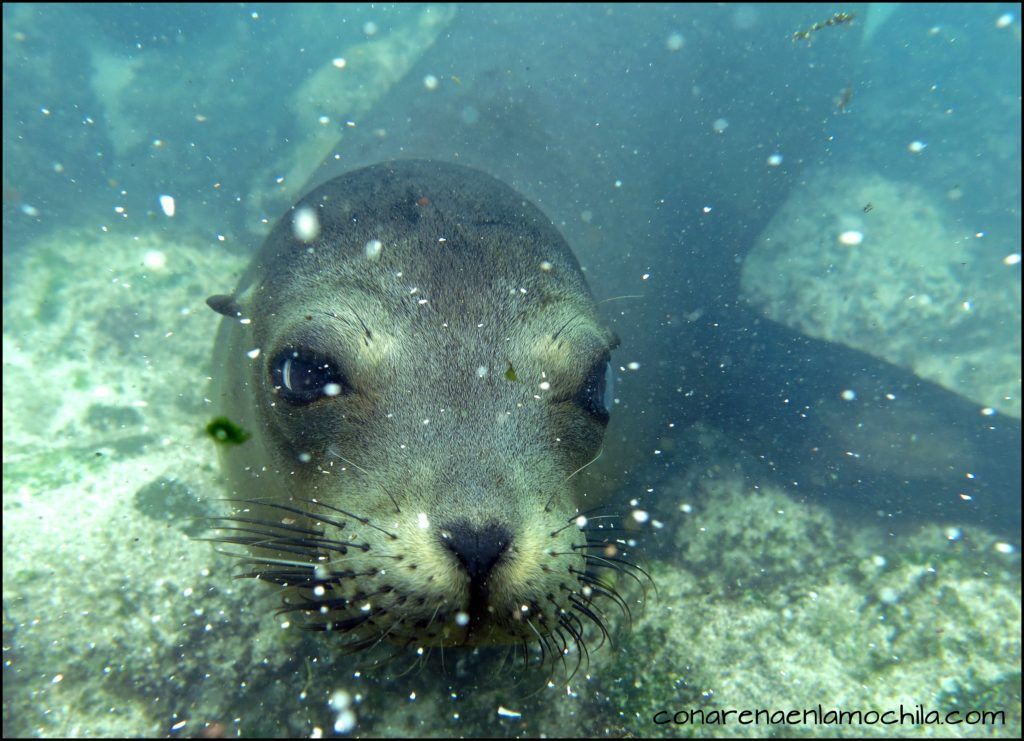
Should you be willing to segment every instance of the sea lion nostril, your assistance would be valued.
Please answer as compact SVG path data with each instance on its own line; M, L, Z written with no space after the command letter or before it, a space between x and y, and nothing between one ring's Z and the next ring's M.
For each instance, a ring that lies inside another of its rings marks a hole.
M480 527L461 520L441 530L442 542L455 556L469 577L473 586L483 586L494 568L508 548L513 537L507 528L496 522Z

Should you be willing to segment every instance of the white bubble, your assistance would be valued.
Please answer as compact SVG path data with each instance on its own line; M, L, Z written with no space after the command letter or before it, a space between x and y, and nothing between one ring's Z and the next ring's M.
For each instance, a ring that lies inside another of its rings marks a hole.
M454 620L456 624L461 627L465 627L470 622L470 616L466 612L460 611L455 614Z
M363 26L363 33L367 36L373 36L377 34L379 30L378 25L372 21L367 21Z
M433 75L428 74L423 78L423 82L424 86L427 90L432 91L437 89L439 85L439 81L437 77Z
M165 253L157 250L150 250L145 253L143 257L143 264L148 268L156 270L166 268L167 260Z
M356 717L351 709L347 709L340 712L336 718L334 725L334 731L339 734L346 734L352 731L356 724Z
M247 351L246 354L249 358L254 360L258 358L261 353L261 348L254 348L254 349Z
M994 546L996 551L1002 554L1011 554L1015 552L1015 549L1013 545L1005 542L997 542Z
M1008 266L1018 265L1021 261L1021 255L1018 253L1012 253L1003 258L1003 263Z
M372 239L367 242L364 248L365 255L367 259L374 260L378 258L382 251L382 242L377 239Z
M1014 19L1013 14L1009 13L1005 13L998 18L996 22L996 27L1000 29L1008 27L1013 23Z
M771 167L777 167L781 165L783 161L783 155L779 153L772 153L767 159L767 165Z
M332 60L332 65L337 68L341 69L345 68L347 64L347 60L342 57L337 57Z
M649 518L649 513L643 510L636 509L638 510L633 510L632 515L633 519L638 523L642 524L646 522Z
M348 692L342 689L338 689L331 694L329 700L330 708L336 711L340 711L349 707L351 703L351 697Z
M840 393L840 397L845 401L852 401L856 400L857 396L856 392L851 389L845 389Z
M302 206L295 211L293 215L293 233L296 239L305 243L311 242L319 236L320 230L320 224L318 216L315 210L309 206Z
M716 134L720 134L724 133L729 126L728 120L724 118L718 118L713 122L712 127Z
M864 234L857 230L848 230L841 233L838 237L839 243L845 246L858 246L864 241Z
M918 154L924 151L927 146L926 143L919 140L915 140L908 144L908 149L911 153Z
M334 383L328 383L323 386L322 391L324 395L330 397L337 396L341 393L342 389L340 384Z
M173 217L176 211L175 199L169 195L160 195L158 199L161 207L166 216Z
M674 52L682 49L685 43L685 38L680 32L673 32L666 38L666 48L670 51Z

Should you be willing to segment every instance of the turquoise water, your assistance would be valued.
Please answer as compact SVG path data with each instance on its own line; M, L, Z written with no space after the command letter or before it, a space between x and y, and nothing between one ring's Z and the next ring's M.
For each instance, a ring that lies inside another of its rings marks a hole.
M4 5L4 735L657 735L1020 735L1020 11L1012 5L887 5L826 6L58 6ZM514 186L548 215L570 242L621 346L613 358L616 400L602 458L587 480L623 516L657 590L619 580L633 619L607 609L614 642L593 651L580 672L524 673L494 652L403 652L384 668L332 650L330 636L308 635L273 614L278 598L264 585L233 579L237 565L194 538L225 495L213 445L205 436L216 316L202 302L230 290L272 224L306 189L350 169L394 157L429 157L476 166ZM798 720L747 725L727 712L818 709L912 713L893 725L867 718L847 726Z

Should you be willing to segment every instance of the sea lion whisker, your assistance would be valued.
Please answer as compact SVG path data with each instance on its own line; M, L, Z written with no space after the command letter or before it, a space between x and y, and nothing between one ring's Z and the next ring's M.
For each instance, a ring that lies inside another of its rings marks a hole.
M576 513L567 519L566 522L572 522L577 520L581 516L588 518L593 518L593 513L598 512L604 509L608 509L611 505L608 502L604 503L598 504L583 510L577 509Z
M598 306L599 305L613 301L625 299L637 299L646 298L642 295L619 295L621 296L610 297L597 302Z
M215 547L214 551L237 559L239 563L254 565L262 565L260 564L272 565L291 566L301 568L305 567L311 569L315 568L317 564L309 562L305 562L293 561L285 559L278 559L267 556L259 557L254 557L248 553L235 553L230 551L226 551Z
M303 500L342 514L355 520L362 524L374 529L386 535L393 540L398 540L398 536L372 523L368 518L358 516L347 511L321 501L314 499L309 500Z
M242 523L283 530L311 535L322 536L323 532L315 529L302 527L297 525L287 524L263 519L237 516L202 517L207 522L219 522ZM211 525L212 528L223 529L221 525Z
M575 475L595 462L600 458L603 452L603 447L598 450L596 455L588 462L578 468L570 474L563 480L563 484L569 481ZM556 489L546 502L543 508L545 512L550 512L550 505L552 501L561 491L561 490Z
M594 595L604 597L612 600L623 612L632 626L632 614L628 605L615 588L609 585L604 584L595 578L583 572L575 572L577 576L577 580L586 588L590 590Z
M523 658L522 671L525 673L529 668L530 655L529 648L529 644L527 641L525 634L520 636L520 643L516 645L521 649ZM540 660L543 661L543 653Z
M199 538L202 540L255 547L273 550L283 553L290 553L298 555L316 555L318 548L300 544L290 544L284 541L265 537L230 537L226 536L214 539Z
M568 644L564 636L558 628L555 628L554 631L548 631L548 635L554 644L561 662L565 675L569 675L568 665L565 658L569 650ZM563 645L559 646L555 639L556 635L561 639Z
M544 638L534 625L530 618L526 618L525 622L530 629L534 632L540 642L542 655L542 662L544 655L544 644L545 646Z
M541 642L542 659L549 668L546 683L552 683L556 669L556 654L550 638L547 634L542 635L538 632L537 634Z
M572 650L569 645L568 640L562 632L564 624L560 615L558 621L558 627L554 628L554 633L558 635L563 644L562 653L563 657L568 656ZM568 672L568 665L563 661L564 666L568 676L566 682L571 682L580 668L582 660L582 654L577 650L577 663L572 672Z
M630 577L636 581L638 585L642 586L643 582L622 564L616 563L614 561L591 555L582 556L587 560L588 567L599 568L605 568Z
M328 524L339 529L344 529L347 523L307 510L278 502L264 502L253 500L239 499L234 501L247 502L262 507L266 507L281 510ZM314 500L302 500L314 502L320 504Z
M368 476L372 475L365 469L346 458L339 453L331 445L326 451L329 455L333 455L352 467ZM396 513L401 513L401 510L395 497L386 489L381 488L390 499L395 508Z
M576 313L563 323L563 325L552 335L551 340L553 341L557 340L560 334L573 322L582 319L584 315L580 313Z
M611 638L605 625L602 619L588 607L580 602L574 595L570 595L569 598L573 610L579 612L590 619L592 623L598 627L602 635L602 640L598 647L599 649L606 641L611 643Z
M334 549L351 547L353 544L321 537L302 537L282 534L259 529L221 525L214 528L219 531L230 532L249 533L255 537L245 538L238 536L227 536L199 537L195 540L211 542L228 542L237 543L245 541L251 544L258 545L265 543L271 544L280 543L291 545L306 545L310 552L315 552L316 548L321 546Z
M593 529L590 525L590 520L595 519L601 519L618 517L618 515L612 515L593 517L589 517L582 513L579 513L569 518L564 525L550 533L553 536L558 534L574 526L578 528L583 532ZM580 520L582 517L584 522L581 528Z
M435 620L442 605L441 603L438 603L435 608L434 612L424 628L424 630L429 629L433 622Z
M603 445L598 451L596 455L587 463L581 466L574 471L565 478L563 483L569 480L581 471L591 465L599 459L603 453Z
M605 550L611 547L616 549L616 551L624 556L628 555L628 551L623 548L626 544L619 539L609 539L605 538L600 540L593 539L589 539L582 543L571 544L574 549L600 549Z

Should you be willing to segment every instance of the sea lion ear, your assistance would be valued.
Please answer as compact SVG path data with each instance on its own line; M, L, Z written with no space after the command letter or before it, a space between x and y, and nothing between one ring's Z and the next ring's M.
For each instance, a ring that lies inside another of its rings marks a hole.
M217 294L206 299L207 305L216 312L226 317L233 318L240 318L242 315L242 308L233 295L229 295Z

